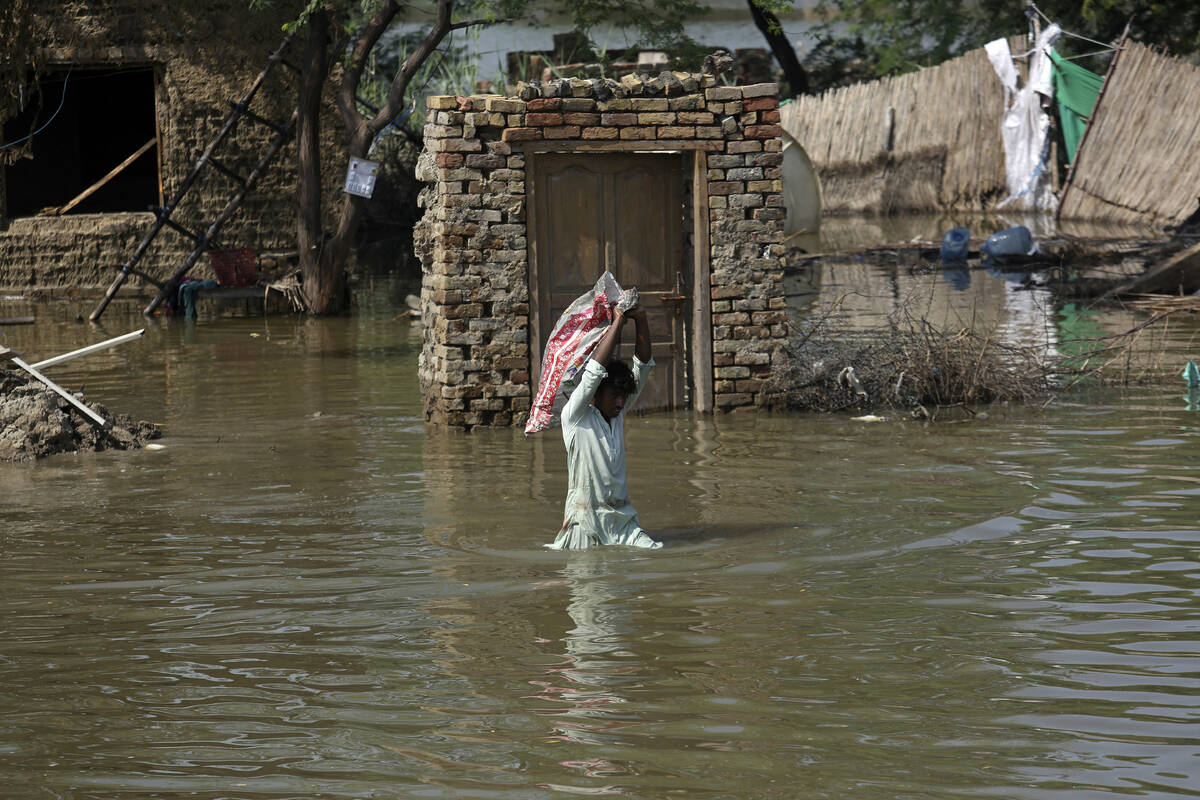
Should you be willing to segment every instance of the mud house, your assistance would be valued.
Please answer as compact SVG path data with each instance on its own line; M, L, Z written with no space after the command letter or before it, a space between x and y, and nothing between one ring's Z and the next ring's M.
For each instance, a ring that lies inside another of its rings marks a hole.
M560 312L607 268L625 286L637 285L650 316L657 373L641 402L644 408L691 408L702 411L756 407L767 383L783 364L787 324L780 257L784 218L780 174L782 156L776 84L720 87L712 76L665 72L651 80L631 74L620 81L578 78L523 85L515 96L431 97L418 178L428 182L421 199L426 211L415 235L423 267L424 342L419 369L429 421L455 427L519 424L527 416L545 342Z
M100 0L86 3L25 0L29 13L22 41L2 43L12 54L19 48L28 70L4 88L8 102L1 106L4 148L0 153L0 287L11 289L77 290L104 289L155 218L154 208L167 204L231 112L231 103L241 100L281 43L281 25L289 9L252 13L244 0ZM294 73L283 65L270 71L249 108L254 113L240 119L222 152L221 168L204 171L171 217L184 231L199 231L218 214L277 134L274 126L287 122L296 101ZM259 252L295 248L294 151L290 145L264 172L256 188L221 232L216 247L250 247ZM195 244L174 228L158 235L138 269L153 276L168 273ZM337 154L339 126L332 115L323 131L330 154ZM136 273L125 285L134 292L146 287ZM338 188L337 166L331 163L328 184ZM197 262L197 274L209 278L207 261Z

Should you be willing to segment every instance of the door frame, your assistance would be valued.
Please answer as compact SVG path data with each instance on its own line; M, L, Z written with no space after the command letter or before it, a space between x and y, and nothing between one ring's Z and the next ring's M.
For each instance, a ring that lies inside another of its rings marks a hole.
M556 141L541 140L513 144L513 149L522 152L526 159L527 258L529 266L530 330L529 342L531 384L536 387L540 379L544 333L534 320L546 326L553 326L553 320L543 320L535 314L537 291L541 277L537 257L534 198L532 194L536 185L537 155L572 152L603 153L677 153L684 157L684 178L687 170L687 155L691 155L692 228L692 277L691 284L692 310L685 358L684 373L691 379L690 396L692 411L711 412L713 408L713 372L710 269L711 259L707 167L707 152L723 150L724 140L673 141L660 144L653 141L620 142Z

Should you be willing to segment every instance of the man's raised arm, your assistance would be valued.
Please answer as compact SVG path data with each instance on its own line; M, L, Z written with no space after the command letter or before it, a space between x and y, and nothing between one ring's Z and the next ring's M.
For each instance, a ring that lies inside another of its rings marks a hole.
M618 309L614 308L614 319L591 354L591 360L597 361L601 366L605 366L612 357L615 350L620 341L622 329L625 319L625 313ZM636 309L630 309L631 314Z
M636 328L635 349L635 355L638 360L644 363L649 363L652 355L650 334L648 320L645 310L639 305L632 308L627 312L627 316L635 321Z

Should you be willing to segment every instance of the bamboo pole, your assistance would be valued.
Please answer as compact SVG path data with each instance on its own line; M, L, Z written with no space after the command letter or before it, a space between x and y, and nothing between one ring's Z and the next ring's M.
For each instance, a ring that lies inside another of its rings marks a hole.
M221 228L238 209L245 198L253 189L278 152L290 141L294 133L299 111L299 108L293 110L288 122L279 130L267 151L246 177L244 185L233 197L201 236L199 244L192 250L182 263L162 286L156 296L142 312L149 317L177 288L180 280L204 251L208 243L212 241Z
M260 89L265 83L270 72L277 64L282 62L283 52L295 34L287 34L282 42L268 58L268 63L260 72L251 86L235 106L216 135L209 143L191 171L183 181L171 201L166 207L159 210L153 223L89 317L89 321L97 321L129 275L135 271L135 267L183 198L189 190L221 143L233 130Z

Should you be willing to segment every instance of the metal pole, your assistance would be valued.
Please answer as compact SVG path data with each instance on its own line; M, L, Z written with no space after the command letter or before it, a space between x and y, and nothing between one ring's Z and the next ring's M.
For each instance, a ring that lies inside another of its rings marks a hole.
M11 361L54 391L91 419L103 429L108 429L108 422L94 412L80 401L44 376L33 367L17 357L9 355Z
M62 363L130 341L143 335L145 331L144 327L136 331L72 351L68 353L37 362L31 366L35 369L41 369Z

